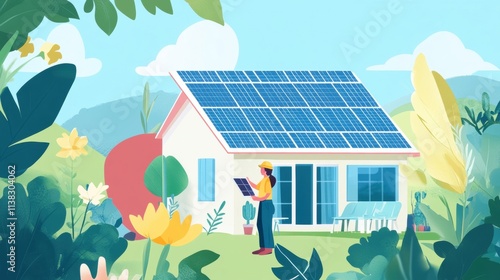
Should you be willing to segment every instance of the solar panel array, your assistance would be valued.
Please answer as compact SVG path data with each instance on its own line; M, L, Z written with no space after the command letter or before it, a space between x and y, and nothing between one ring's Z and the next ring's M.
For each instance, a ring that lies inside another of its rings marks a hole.
M244 196L253 196L254 194L253 190L252 189L247 180L248 179L242 178L234 178L234 180L240 189Z
M350 71L177 71L179 76L196 99L214 126L220 133L230 148L242 149L269 148L275 149L284 148L412 148L366 89Z

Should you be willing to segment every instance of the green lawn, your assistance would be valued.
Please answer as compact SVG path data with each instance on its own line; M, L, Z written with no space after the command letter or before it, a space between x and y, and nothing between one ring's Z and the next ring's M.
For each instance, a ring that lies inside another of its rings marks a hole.
M240 280L269 279L276 279L270 268L280 266L273 254L264 256L251 255L252 251L258 249L258 236L254 235L250 236L222 234L218 233L207 235L203 232L194 242L182 247L171 247L168 258L170 265L170 272L177 276L177 266L180 260L200 250L206 249L211 250L220 255L219 259L202 270L210 279L236 279ZM354 270L346 260L348 249L352 244L359 242L359 238L367 235L359 233L338 233L333 235L329 233L295 233L283 232L275 236L275 242L287 248L300 257L309 260L314 247L317 251L323 263L323 280L332 272L341 272ZM112 268L112 273L117 274L127 267L130 271L130 275L141 274L143 249L146 242L143 240L130 242L126 252L117 261ZM418 233L417 235L421 241L423 251L431 263L438 265L441 260L429 247L437 238L437 234L427 233ZM151 279L156 268L156 264L162 249L160 245L152 244L150 263L146 279ZM399 245L401 245L402 237Z

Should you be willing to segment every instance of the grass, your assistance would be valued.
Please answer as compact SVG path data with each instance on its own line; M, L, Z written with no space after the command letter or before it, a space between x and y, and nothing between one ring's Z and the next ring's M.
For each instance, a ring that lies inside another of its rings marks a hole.
M167 259L170 263L169 271L177 276L179 262L184 258L200 250L211 250L221 256L215 262L203 268L202 272L212 279L236 279L240 280L261 279L276 279L270 268L281 266L276 259L274 254L263 256L251 255L252 251L258 249L258 235L247 236L243 235L234 235L215 233L208 236L204 233L195 240L182 247L172 247ZM320 256L323 266L323 275L321 279L326 279L328 275L334 272L358 271L347 262L348 248L355 243L359 243L359 238L367 235L360 233L338 233L334 234L318 232L282 232L275 236L275 243L282 245L300 257L309 260L314 247ZM126 251L112 267L112 273L118 275L124 269L129 269L130 275L141 274L142 268L142 257L146 241L130 241ZM422 250L432 264L439 265L441 260L432 250L429 246L436 240L437 235L432 233L418 233L418 237L426 239L421 241ZM156 269L156 265L162 249L160 245L152 244L148 271L146 279L151 279Z

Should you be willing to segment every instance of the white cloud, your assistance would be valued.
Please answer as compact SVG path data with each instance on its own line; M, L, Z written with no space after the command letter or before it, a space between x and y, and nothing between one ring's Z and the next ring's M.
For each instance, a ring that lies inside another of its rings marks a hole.
M38 54L38 51L44 42L57 43L60 47L60 51L62 54L62 59L53 64L66 63L76 64L78 77L85 77L95 75L100 71L102 64L100 60L96 58L85 58L85 48L83 40L77 28L71 24L67 23L59 25L50 32L46 40L36 38L32 40L35 46L35 53L20 59L18 52L11 52L7 59L7 64L14 60L17 60L15 65L19 65L28 59ZM49 67L43 59L37 58L32 61L22 68L21 72L39 72Z
M412 54L400 54L390 58L383 64L368 67L367 70L384 71L411 71L416 57L420 53L424 54L429 64L430 68L440 73L443 77L447 78L467 75L471 75L478 71L497 71L500 69L491 63L484 61L482 57L474 51L466 48L458 36L450 32L442 31L433 34L420 43L415 49Z
M168 71L175 70L231 70L235 68L238 59L239 47L237 36L233 30L227 23L223 26L211 21L206 20L194 24L185 29L179 36L175 45L168 45L162 48L157 55L155 60L151 61L147 66L140 66L136 68L136 73L143 76L168 76Z

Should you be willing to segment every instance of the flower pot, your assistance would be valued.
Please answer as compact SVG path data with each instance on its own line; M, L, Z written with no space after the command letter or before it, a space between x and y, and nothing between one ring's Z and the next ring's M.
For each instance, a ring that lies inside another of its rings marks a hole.
M253 225L251 224L244 224L243 227L245 236L246 235L252 235L253 231Z
M424 231L425 227L424 225L419 225L418 227L418 231Z
M430 231L430 226L425 226L424 231Z

